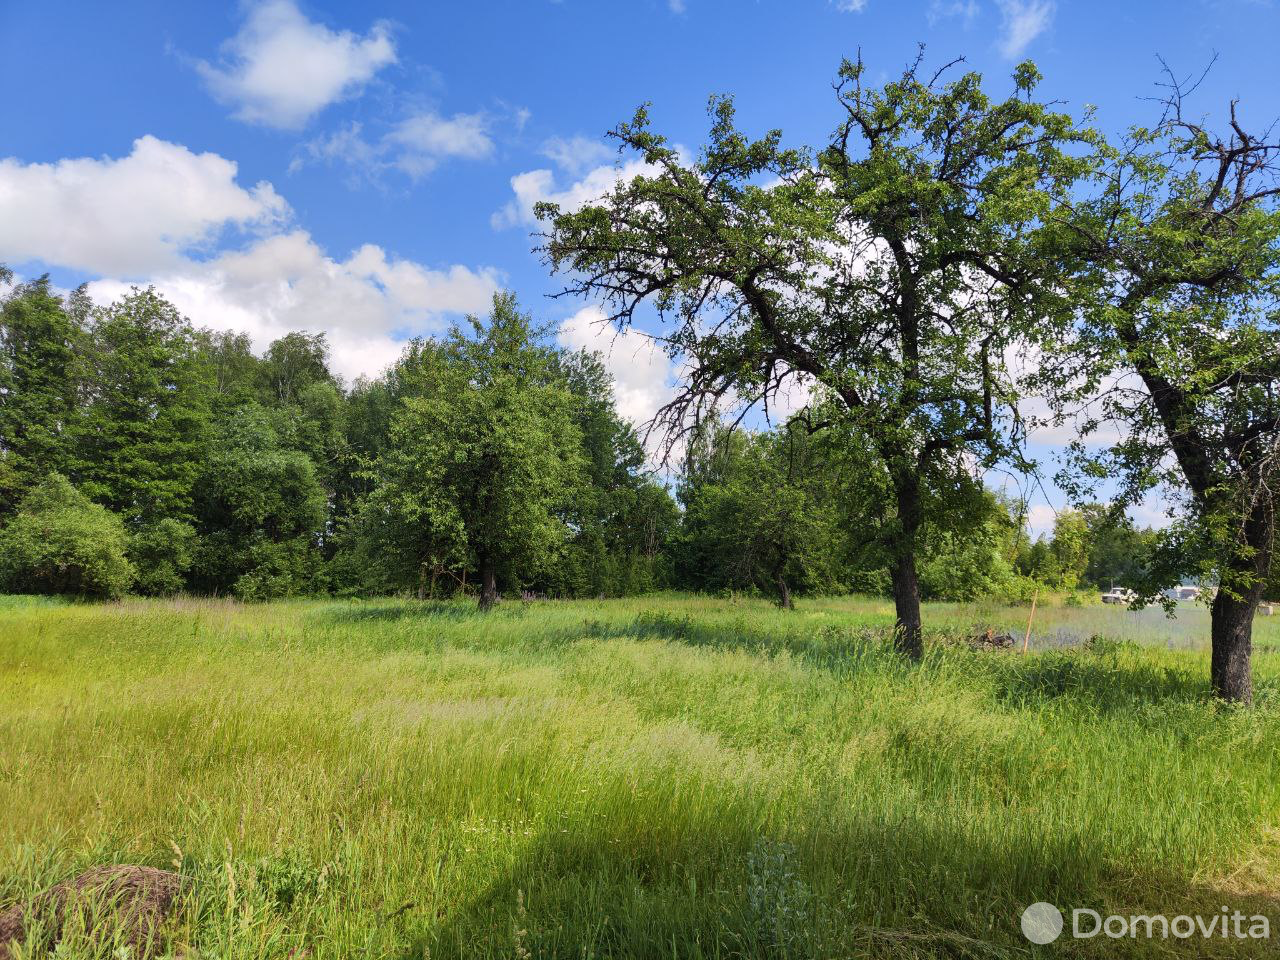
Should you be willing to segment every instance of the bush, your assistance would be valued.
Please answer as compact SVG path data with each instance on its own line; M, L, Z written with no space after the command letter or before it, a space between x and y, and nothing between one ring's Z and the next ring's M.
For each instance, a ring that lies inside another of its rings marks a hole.
M100 505L94 504L62 476L53 473L30 490L20 504L18 513L0 533L0 582L10 592L62 594L115 599L126 592L134 579L134 569L126 555L127 535L121 519Z
M1045 596L1048 589L1032 577L1015 573L997 589L992 591L989 598L996 602L1011 605L1029 605L1036 595Z
M166 596L180 592L186 585L186 575L192 566L196 544L196 532L190 525L171 518L166 518L137 531L129 540L129 558L137 570L135 587L139 593L154 596Z
M265 541L256 543L246 551L243 558L248 570L236 579L231 591L240 599L252 602L265 601L319 592L323 585L317 576L318 560L307 537L281 543Z

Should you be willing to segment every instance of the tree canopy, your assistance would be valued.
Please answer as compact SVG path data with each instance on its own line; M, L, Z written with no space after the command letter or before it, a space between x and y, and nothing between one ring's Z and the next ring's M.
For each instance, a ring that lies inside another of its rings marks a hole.
M1184 86L1171 75L1165 113L1153 128L1134 128L1119 145L1101 145L1091 191L1063 218L1082 264L1073 278L1079 320L1053 351L1044 375L1058 394L1059 409L1078 411L1077 424L1086 437L1105 423L1121 431L1120 439L1098 453L1076 442L1076 471L1063 477L1064 485L1089 488L1088 480L1106 476L1120 480L1119 504L1133 504L1154 488L1174 496L1179 509L1146 570L1144 595L1191 575L1215 579L1220 585L1212 606L1212 676L1215 689L1228 700L1251 700L1251 622L1269 578L1275 533L1274 485L1280 474L1280 216L1280 142L1246 131L1232 103L1227 131L1218 133L1186 114Z
M1017 68L1009 96L992 101L972 71L951 79L947 67L930 76L918 58L902 75L878 88L867 86L862 62L844 62L836 87L837 129L819 153L783 147L779 130L753 141L736 128L732 100L712 98L709 140L697 157L687 157L652 129L645 107L611 135L643 160L649 173L622 182L601 200L572 211L544 202L535 211L547 224L543 249L550 267L567 274L565 293L604 300L615 323L626 327L646 303L661 317L660 342L689 369L681 390L657 418L670 439L678 439L717 407L770 402L789 379L817 388L831 417L864 436L890 481L896 506L886 525L901 647L914 657L921 653L920 596L916 564L926 488L946 489L956 474L1021 458L1016 381L1005 361L1012 349L1070 317L1070 305L1061 295L1054 216L1089 165L1071 149L1088 141L1070 117L1033 98L1039 75L1029 63Z

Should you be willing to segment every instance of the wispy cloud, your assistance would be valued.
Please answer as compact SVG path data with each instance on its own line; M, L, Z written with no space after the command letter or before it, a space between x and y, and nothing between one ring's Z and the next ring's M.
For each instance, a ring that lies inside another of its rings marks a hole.
M927 19L931 27L941 21L955 18L960 19L966 29L970 27L979 15L981 7L976 0L932 0L927 13Z
M428 109L416 113L402 120L382 136L372 139L366 137L360 124L354 123L333 133L319 137L303 145L303 153L295 158L290 167L290 173L314 162L345 165L353 172L355 181L375 181L387 170L398 170L415 180L427 175L448 159L482 159L493 154L494 143L490 134L491 118L483 113L461 113L446 117Z
M1056 11L1056 4L1051 0L998 0L1002 15L1001 33L997 44L1001 55L1008 59L1016 59L1022 56L1029 45L1049 27Z
M408 118L400 123L386 136L385 141L395 153L395 165L414 178L429 172L444 158L459 158L480 159L492 154L494 145L488 131L489 119L483 114L457 114L451 117L444 117L428 111Z
M594 167L608 162L614 153L607 145L598 140L580 135L569 137L553 137L544 142L540 152L567 173L577 176Z

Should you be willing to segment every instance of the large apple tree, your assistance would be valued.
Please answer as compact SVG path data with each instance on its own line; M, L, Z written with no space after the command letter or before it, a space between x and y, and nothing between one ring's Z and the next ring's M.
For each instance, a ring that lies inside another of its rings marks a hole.
M611 132L621 149L639 155L650 172L622 182L601 200L570 211L545 202L535 209L546 225L542 248L550 266L566 275L565 293L600 301L619 328L631 324L646 305L657 311L659 339L687 374L678 393L655 420L672 442L713 411L771 403L796 378L818 391L843 428L860 434L891 489L895 516L883 529L890 561L900 651L919 658L922 630L916 557L929 489L948 489L956 476L1021 459L1016 379L1007 362L1012 352L1040 336L1068 313L1060 285L1055 215L1088 163L1075 148L1084 138L1073 119L1034 97L1039 73L1028 63L1016 69L1008 96L991 99L977 74L946 67L930 76L918 58L900 77L877 88L867 85L862 61L843 63L835 87L836 126L828 144L818 152L784 148L778 130L754 141L738 131L731 99L712 98L710 138L698 156L687 156L651 128L646 108Z

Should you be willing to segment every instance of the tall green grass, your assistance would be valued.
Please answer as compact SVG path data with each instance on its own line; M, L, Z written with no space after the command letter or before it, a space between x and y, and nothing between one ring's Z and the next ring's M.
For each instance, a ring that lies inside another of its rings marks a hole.
M1258 655L1256 709L1224 709L1209 698L1205 650L1123 642L1126 611L1042 609L1037 618L1062 630L1042 635L1032 653L976 652L947 638L982 626L1024 623L1027 611L947 605L925 610L935 634L923 664L904 664L886 644L892 608L871 600L812 601L787 614L758 602L667 596L628 601L505 604L486 617L455 603L302 601L261 606L191 600L91 606L6 604L0 612L0 907L101 862L174 865L193 880L170 949L198 957L780 957L1249 956L1274 954L1276 941L1079 941L1032 949L1018 930L1020 911L1035 900L1118 913L1218 913L1222 905L1269 914L1280 940L1280 672L1273 654ZM1063 647L1067 628L1083 636L1109 632L1122 638ZM75 941L62 955L89 956L90 945Z

